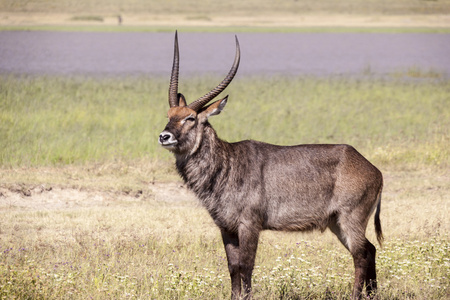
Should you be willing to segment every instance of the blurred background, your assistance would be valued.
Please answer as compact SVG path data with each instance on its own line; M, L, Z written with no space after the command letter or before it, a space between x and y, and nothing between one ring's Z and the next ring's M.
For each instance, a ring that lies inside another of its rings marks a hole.
M305 26L422 26L449 27L450 0L399 0L395 1L377 0L350 0L340 1L326 0L322 1L304 0L285 0L281 1L257 0L242 1L238 0L225 1L209 0L182 0L156 1L134 0L130 1L108 0L93 1L83 0L65 0L57 1L35 0L1 0L0 5L0 24L5 25L83 24L105 24L176 26L245 26L271 27L282 26L288 27Z

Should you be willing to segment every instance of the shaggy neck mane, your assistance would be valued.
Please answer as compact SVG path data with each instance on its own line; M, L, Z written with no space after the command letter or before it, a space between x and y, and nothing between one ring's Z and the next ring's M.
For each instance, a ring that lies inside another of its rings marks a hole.
M228 170L228 159L230 152L226 150L231 146L226 142L221 140L217 135L215 131L208 122L203 127L198 135L196 143L197 150L193 153L176 155L176 166L179 173L187 185L189 189L193 190L197 195L202 200L211 195L217 182L223 180Z

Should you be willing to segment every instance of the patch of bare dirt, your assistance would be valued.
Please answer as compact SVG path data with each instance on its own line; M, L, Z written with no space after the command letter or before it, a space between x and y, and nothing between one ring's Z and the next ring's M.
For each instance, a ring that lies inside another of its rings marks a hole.
M144 189L135 190L113 191L86 189L82 189L45 185L39 185L29 186L21 184L15 184L5 187L0 187L0 210L16 209L31 210L60 210L121 205L125 202L134 202L138 203L144 201L171 202L196 201L195 196L179 183L156 183Z

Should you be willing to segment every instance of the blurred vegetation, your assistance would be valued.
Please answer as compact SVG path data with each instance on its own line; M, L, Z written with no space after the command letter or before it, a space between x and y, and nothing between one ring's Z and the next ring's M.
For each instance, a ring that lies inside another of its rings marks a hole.
M317 26L293 27L276 26L264 27L251 25L247 26L189 26L183 25L163 26L129 25L125 26L109 25L103 23L99 19L95 20L86 20L91 16L74 16L70 21L88 21L89 25L66 24L60 25L14 25L0 26L0 31L51 31L74 32L172 32L182 29L183 32L209 32L220 33L218 32L237 33L247 32L256 33L355 33L429 33L450 34L450 27L367 27ZM103 18L97 16L93 18ZM100 27L99 24L105 24Z
M204 19L211 15L225 15L233 14L249 16L261 14L298 14L321 13L344 14L380 14L385 15L408 14L445 14L450 12L450 0L399 0L395 1L377 0L347 0L343 1L325 0L321 1L305 0L287 0L281 1L259 0L249 0L245 1L237 0L224 1L198 0L176 0L164 1L152 0L148 1L144 0L123 1L119 0L99 0L95 1L83 0L61 0L57 1L39 0L1 0L0 5L0 10L14 12L75 13L105 14L126 13L165 14L181 14Z
M288 145L306 143L350 143L376 164L393 167L418 168L425 166L440 168L449 168L450 86L448 80L436 78L436 73L407 71L402 74L398 72L387 78L364 77L352 78L331 77L327 78L301 77L263 77L259 76L236 78L227 91L231 96L224 113L210 120L221 138L231 142L246 139L254 139L276 144ZM32 166L51 166L71 164L106 163L113 161L150 160L172 162L173 156L158 145L157 138L166 123L168 79L158 77L98 78L35 76L4 76L0 79L0 167ZM221 80L216 76L191 77L181 83L179 89L192 101L214 87Z
M86 21L103 22L104 20L104 18L100 16L89 15L86 15L82 16L75 16L70 19L73 21Z
M285 0L281 1L259 0L242 1L238 0L222 1L200 0L171 0L167 1L153 0L134 0L130 1L108 0L89 1L85 0L63 0L59 1L37 0L1 0L0 5L0 30L90 31L127 32L131 31L146 32L174 31L181 28L185 31L219 32L371 32L406 33L410 32L435 33L450 33L447 16L450 12L450 0L400 0L396 1L378 0L346 0L342 1L328 0L321 1L305 0ZM116 26L123 21L125 26Z

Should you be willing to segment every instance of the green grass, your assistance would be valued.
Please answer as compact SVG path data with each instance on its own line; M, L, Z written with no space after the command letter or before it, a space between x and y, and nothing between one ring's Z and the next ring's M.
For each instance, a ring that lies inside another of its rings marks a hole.
M230 100L223 114L211 120L220 136L229 141L252 139L285 145L305 143L345 143L352 144L371 160L382 166L420 168L424 166L445 168L449 166L449 143L450 113L449 109L450 87L448 80L423 79L417 81L416 72L412 79L398 79L398 73L391 79L368 78L358 79L291 77L253 77L237 78L228 89ZM166 124L167 100L167 78L111 78L25 77L3 76L0 82L0 165L4 167L37 166L52 166L69 164L106 163L113 161L153 160L172 161L172 156L158 146L157 137ZM213 76L184 79L179 89L192 101L213 87L220 79Z

